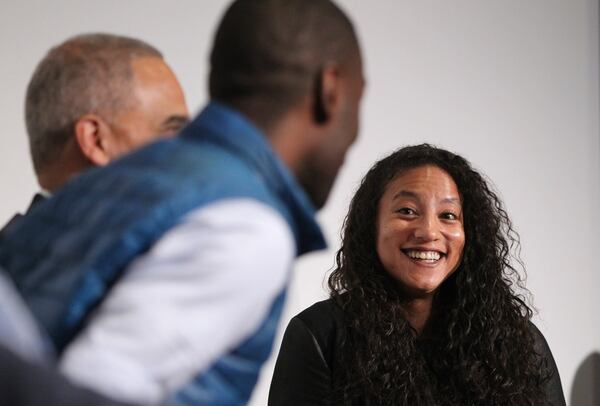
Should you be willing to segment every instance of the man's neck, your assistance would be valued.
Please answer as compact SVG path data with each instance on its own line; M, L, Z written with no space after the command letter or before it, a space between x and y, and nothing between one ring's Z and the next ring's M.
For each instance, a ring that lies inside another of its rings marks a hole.
M69 142L65 147L58 158L53 162L45 166L37 175L39 184L42 190L50 194L62 187L70 178L80 173L89 168L91 164L80 151L78 145L74 142Z

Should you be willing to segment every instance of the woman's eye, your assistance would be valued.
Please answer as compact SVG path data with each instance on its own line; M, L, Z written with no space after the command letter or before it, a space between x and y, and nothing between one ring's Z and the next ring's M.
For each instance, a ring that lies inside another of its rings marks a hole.
M458 218L459 217L455 214L451 212L444 212L441 217L446 220L457 220Z
M397 210L397 213L405 215L412 215L416 214L416 211L410 208L405 207Z

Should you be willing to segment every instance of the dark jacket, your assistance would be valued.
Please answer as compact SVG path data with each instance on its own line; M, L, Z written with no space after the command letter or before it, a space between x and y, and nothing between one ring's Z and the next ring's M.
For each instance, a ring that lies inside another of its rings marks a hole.
M285 332L271 384L268 405L273 406L318 405L330 405L327 399L330 395L332 384L332 372L340 367L336 364L336 352L342 339L343 323L343 312L330 298L315 304L292 318ZM536 339L536 350L544 356L547 360L552 376L546 387L547 395L551 405L558 406L565 406L565 401L559 375L553 357L546 341L541 333L534 325L530 324Z

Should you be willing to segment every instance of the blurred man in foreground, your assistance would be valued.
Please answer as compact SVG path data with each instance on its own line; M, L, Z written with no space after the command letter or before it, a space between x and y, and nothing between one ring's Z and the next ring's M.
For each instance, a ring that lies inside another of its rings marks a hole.
M249 400L263 362L269 357L294 257L326 246L314 214L325 202L348 148L357 137L360 102L364 84L359 46L352 24L341 10L330 0L237 0L229 7L216 33L211 58L210 88L211 102L176 138L153 144L107 166L76 178L35 210L0 241L0 265L8 269L38 319L49 332L58 351L62 353L62 367L69 377L119 399L144 403L166 402L173 405L243 405Z

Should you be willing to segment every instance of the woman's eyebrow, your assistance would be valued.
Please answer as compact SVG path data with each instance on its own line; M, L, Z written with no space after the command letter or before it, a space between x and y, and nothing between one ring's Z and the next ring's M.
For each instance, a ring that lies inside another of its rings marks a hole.
M442 203L451 203L460 205L461 203L461 202L460 198L454 197L446 197L441 200Z
M393 196L392 200L395 200L402 197L407 197L411 198L418 199L418 195L414 192L406 190L402 190L398 192Z
M392 199L393 200L404 197L419 199L419 198L418 194L409 190L401 190L394 195ZM461 204L461 202L460 198L456 197L447 197L440 200L441 203L444 203Z

